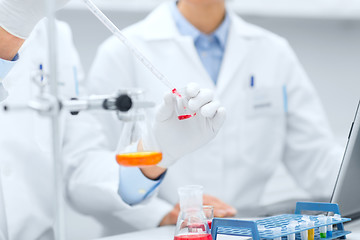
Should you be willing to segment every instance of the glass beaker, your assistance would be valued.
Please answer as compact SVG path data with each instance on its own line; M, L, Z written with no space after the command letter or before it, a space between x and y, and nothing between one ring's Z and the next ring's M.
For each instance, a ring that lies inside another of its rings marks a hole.
M121 132L116 154L116 160L120 165L130 167L149 166L158 164L162 159L162 153L160 150L151 130L149 122L146 120L145 109L133 109L128 112L129 113L118 115L119 119L123 122L123 128Z
M203 195L203 186L191 185L190 186L180 187L178 191L180 199L180 211L176 226L175 235L174 240L212 240L207 220L204 214L202 205Z

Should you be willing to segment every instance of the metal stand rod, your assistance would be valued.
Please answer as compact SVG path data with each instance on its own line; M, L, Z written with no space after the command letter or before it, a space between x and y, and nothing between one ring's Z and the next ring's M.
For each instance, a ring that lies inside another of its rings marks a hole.
M55 192L54 211L55 215L54 232L56 240L65 240L64 212L64 198L63 169L62 159L61 146L59 123L59 109L58 104L54 104L53 107L51 116L52 124L52 129L53 147L52 151L54 163L54 176ZM58 91L57 87L58 83L57 78L57 35L55 19L55 0L47 0L48 6L48 33L49 51L50 87L50 91L56 103L58 98Z

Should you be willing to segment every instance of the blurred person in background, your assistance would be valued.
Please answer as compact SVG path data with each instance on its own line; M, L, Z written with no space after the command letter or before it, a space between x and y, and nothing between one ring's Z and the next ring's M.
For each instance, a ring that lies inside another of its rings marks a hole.
M204 185L204 205L215 205L215 217L242 216L253 216L259 208L265 187L279 165L283 163L300 188L305 189L314 198L330 196L342 153L333 136L317 93L295 54L285 39L259 27L246 22L225 6L225 0L179 0L162 4L154 10L143 20L125 29L125 34L172 83L176 87L180 88L191 82L195 82L214 91L215 99L220 100L227 110L227 119L216 138L207 145L194 152L185 156L169 170L159 190L157 212L153 213L151 203L138 214L140 221L133 222L134 226L153 226L175 224L179 213L177 191L178 187L189 184ZM141 87L145 89L151 98L161 102L161 93L166 90L165 86L151 75L130 53L116 37L110 37L100 46L90 73L88 88L91 93L102 94L122 86L133 88ZM99 116L107 138L110 142L117 137L116 132L122 128L112 119L105 116Z
M197 85L189 84L187 90L190 101L195 103L194 111L206 107L199 119L207 122L208 126L202 129L203 123L198 121L191 126L181 126L170 117L174 110L173 95L166 94L164 103L158 108L159 121L154 124L154 134L163 143L162 148L164 155L159 167L135 168L119 183L119 167L116 162L114 152L104 150L105 139L96 134L102 129L91 115L83 112L76 117L64 112L59 116L61 137L64 155L63 159L64 177L67 195L72 204L77 210L93 216L122 215L124 210L141 209L144 203L153 201L157 186L161 183L167 168L178 160L183 154L201 146L214 137L224 121L226 111L217 103L212 100L212 91L201 89ZM0 110L0 174L0 239L20 240L24 239L35 240L53 240L54 209L55 195L53 169L51 123L51 119L41 116L35 112L23 110L6 113ZM49 68L48 36L46 20L41 20L45 15L46 1L31 0L0 0L0 101L11 106L26 104L40 93L39 87L31 78L37 70L42 72L45 82ZM80 81L80 95L85 94L82 84L84 76L79 58L73 43L71 30L66 23L56 21L56 25L58 49L57 56L58 65L59 95L65 99L77 96L78 92L76 80ZM178 138L183 134L193 138L192 146L183 147L181 152L174 152L172 146L178 144L179 139L172 140L167 130L170 126ZM56 1L59 8L69 1ZM111 89L108 94L122 88ZM193 132L193 128L202 130ZM49 92L48 85L44 91ZM195 136L207 136L199 138Z

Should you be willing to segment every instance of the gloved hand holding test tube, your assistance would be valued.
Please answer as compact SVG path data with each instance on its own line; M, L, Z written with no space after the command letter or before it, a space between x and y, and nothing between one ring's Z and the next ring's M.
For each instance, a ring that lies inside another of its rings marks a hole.
M91 0L83 0L86 5L91 12L112 32L129 50L151 73L166 86L171 89L172 93L178 97L178 120L185 120L190 118L196 115L196 113L189 111L187 105L187 101L161 72L157 70L149 60L134 46L131 43L124 35L106 16Z
M182 96L188 100L188 109L194 112L198 112L197 117L184 121L178 121L179 117L176 112L176 101L178 98L171 92L166 93L164 97L164 101L159 107L153 128L153 134L156 139L156 141L163 153L163 160L157 165L161 167L166 168L173 164L176 160L189 153L197 149L214 138L225 120L226 113L224 108L220 106L219 102L213 100L214 94L212 90L208 89L201 89L197 83L189 83L184 90L184 96ZM144 149L148 148L152 149L151 141L143 140Z
M179 92L161 72L157 70L149 60L134 46L130 42L122 33L97 7L91 0L83 0L89 9L130 51L155 77L172 91L164 97L164 102L160 107L156 117L153 131L160 148L163 154L163 158L158 165L159 167L166 168L175 163L177 159L197 149L215 137L220 128L225 120L225 110L218 102L213 100L214 95L212 91L208 89L202 89L196 84L188 84L184 92ZM150 141L143 139L143 144L144 150L153 148ZM194 121L178 121L189 119L196 115L198 115ZM178 115L175 118L174 113ZM199 114L195 113L199 110ZM176 103L173 99L176 98Z

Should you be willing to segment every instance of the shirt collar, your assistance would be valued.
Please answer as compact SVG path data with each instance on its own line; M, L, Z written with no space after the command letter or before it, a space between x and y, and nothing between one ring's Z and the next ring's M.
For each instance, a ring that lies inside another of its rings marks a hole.
M200 35L206 36L210 36L201 32L196 28L183 16L179 10L176 5L178 1L174 1L174 2L171 6L171 14L174 20L180 34L185 36L189 36L193 38L195 41ZM214 32L209 35L213 35L217 38L219 42L221 47L224 49L225 47L231 20L228 13L227 12L223 21L220 25Z

